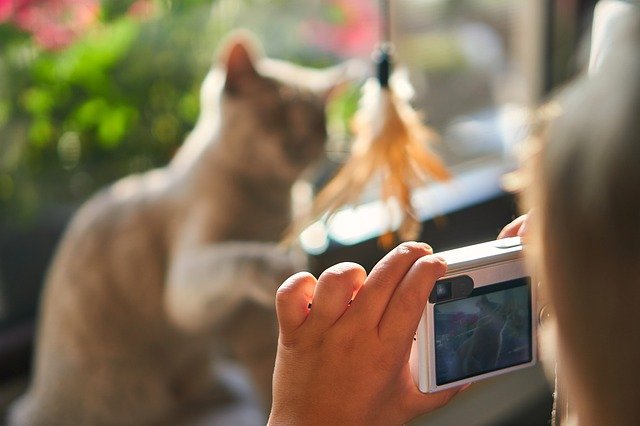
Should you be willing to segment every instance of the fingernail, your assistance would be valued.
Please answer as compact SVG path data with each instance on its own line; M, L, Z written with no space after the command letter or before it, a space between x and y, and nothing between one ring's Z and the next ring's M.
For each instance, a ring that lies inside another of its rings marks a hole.
M525 220L521 225L518 231L518 236L522 237L526 234L527 228L527 223Z

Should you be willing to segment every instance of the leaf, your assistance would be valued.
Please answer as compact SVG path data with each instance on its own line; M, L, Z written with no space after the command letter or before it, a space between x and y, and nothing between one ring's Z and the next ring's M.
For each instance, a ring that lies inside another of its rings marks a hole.
M120 107L121 108L112 109L106 112L101 118L98 127L98 133L100 145L107 149L112 149L118 146L122 141L133 118L134 113L130 108Z
M23 108L34 115L39 116L47 115L52 109L55 103L52 94L47 90L43 88L32 87L23 92L22 97Z
M54 128L50 120L46 118L36 118L36 119L29 127L28 136L29 134L29 139L32 145L42 148L47 146L51 141L54 132Z
M106 113L109 108L109 106L106 100L102 98L93 98L81 105L73 114L73 119L80 130L88 130L94 128L100 121L102 116Z

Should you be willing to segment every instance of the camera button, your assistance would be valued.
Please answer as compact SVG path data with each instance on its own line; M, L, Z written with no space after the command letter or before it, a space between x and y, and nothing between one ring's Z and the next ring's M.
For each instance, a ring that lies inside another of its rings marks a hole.
M553 316L552 308L548 305L544 305L540 310L539 312L538 321L539 325L543 326L545 324L549 322Z
M494 243L494 247L504 249L520 246L521 244L521 238L519 237L512 237L508 238L505 238L497 240Z

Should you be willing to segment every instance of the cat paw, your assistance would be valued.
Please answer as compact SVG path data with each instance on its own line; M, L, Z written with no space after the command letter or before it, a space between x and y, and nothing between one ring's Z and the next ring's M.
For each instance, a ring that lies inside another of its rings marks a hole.
M250 287L250 294L253 299L263 304L273 305L276 291L281 284L292 275L298 272L308 269L308 263L306 254L301 251L291 250L287 250L275 244L266 244L263 251L259 255L254 257L251 267L252 283Z

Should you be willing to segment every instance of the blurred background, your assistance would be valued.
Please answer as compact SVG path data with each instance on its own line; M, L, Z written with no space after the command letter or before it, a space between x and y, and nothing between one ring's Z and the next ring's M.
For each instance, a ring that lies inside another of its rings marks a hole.
M165 165L193 126L199 111L198 88L213 60L219 40L234 28L249 28L259 37L267 55L311 66L328 66L354 57L368 61L380 37L379 3L372 0L109 0L0 0L0 404L5 405L24 385L29 373L34 323L43 276L54 248L72 214L93 192L121 177ZM455 175L452 183L428 185L413 195L424 226L422 237L438 250L490 239L518 212L513 196L502 189L501 177L516 166L518 142L527 134L526 121L531 109L576 72L587 60L589 24L595 0L395 0L391 2L391 26L395 63L405 69L415 92L412 103L442 138L435 148ZM551 395L538 368L479 384L450 407L415 423L436 424L548 424ZM309 234L302 241L317 270L346 259L371 267L384 253L375 242L383 227L381 209L373 193L358 206L340 213L332 224ZM348 155L351 119L358 106L360 84L355 84L329 104L329 134L326 163L312 184L318 188Z

